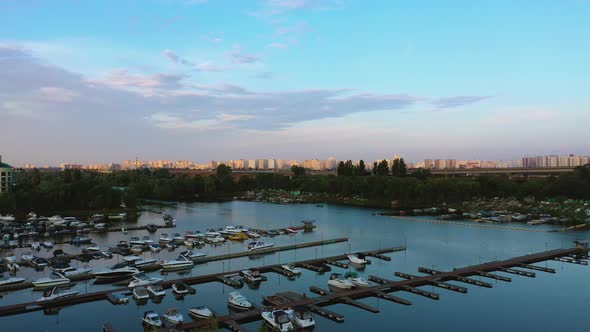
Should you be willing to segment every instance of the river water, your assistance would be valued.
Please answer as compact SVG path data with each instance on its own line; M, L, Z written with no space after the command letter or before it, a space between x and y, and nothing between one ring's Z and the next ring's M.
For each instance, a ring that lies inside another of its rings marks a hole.
M196 266L187 273L152 274L168 279L206 274L341 254L348 252L406 245L408 250L391 254L392 259L389 263L372 257L372 264L359 274L365 278L371 274L392 279L395 271L416 274L419 266L444 270L556 248L571 247L573 239L590 239L590 232L563 233L531 232L415 222L374 215L375 210L333 205L280 205L267 203L234 201L225 203L187 203L155 208L171 215L177 220L177 229L159 230L153 238L164 232L169 233L235 225L268 229L298 225L305 219L315 219L318 227L314 232L279 236L265 240L278 246L348 236L349 242L283 252L252 259L248 257ZM492 289L460 284L469 288L467 295L428 287L424 289L442 294L439 302L401 291L394 295L413 301L413 306L404 306L373 298L360 300L381 310L377 315L342 304L331 306L330 310L343 314L346 322L339 324L315 315L317 331L358 331L364 329L390 331L501 331L589 331L590 327L588 320L590 267L551 261L539 265L556 268L557 274L538 272L536 279L509 275L514 280L510 283L481 279L495 284ZM49 315L39 312L0 318L0 331L98 331L104 322L109 322L119 331L143 331L140 321L144 311L151 310L161 313L171 307L179 307L188 322L187 308L206 305L221 314L227 313L226 300L233 288L219 283L195 285L198 292L179 301L169 292L160 304L151 303L139 307L133 300L127 305L114 306L104 301L63 308L57 314ZM267 274L268 279L256 291L245 286L239 291L255 304L260 304L263 296L289 290L314 296L308 291L311 284L326 289L330 272L322 275L303 269L303 275L294 282L276 274ZM129 237L148 235L147 231L133 231L126 234L116 232L91 236L98 245L105 248ZM42 295L29 289L5 294L0 300L2 306L36 299ZM244 251L247 243L232 243L220 246L206 246L199 250L212 255ZM74 288L82 293L108 289L111 285L95 285L91 281L78 283ZM145 211L138 217L137 224L162 223L161 215ZM35 272L25 266L17 275L33 279L45 276L47 272ZM91 261L91 268L96 270L121 260L116 254L111 261ZM182 248L172 253L163 251L153 257L161 258L175 257ZM262 322L243 325L247 330L258 331ZM64 244L63 249L68 253L80 252L80 248ZM48 257L52 254L43 248L41 255ZM346 272L340 268L332 267L333 272Z

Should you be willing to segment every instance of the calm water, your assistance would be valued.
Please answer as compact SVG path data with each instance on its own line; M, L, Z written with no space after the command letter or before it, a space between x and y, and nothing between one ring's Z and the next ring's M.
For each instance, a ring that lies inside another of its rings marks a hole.
M365 277L371 274L393 279L393 272L398 271L416 274L419 265L443 270L555 248L570 247L574 239L590 239L590 233L541 233L412 222L372 215L373 210L327 205L323 207L312 205L279 205L251 202L179 204L175 207L159 208L175 217L178 229L159 230L154 239L162 232L172 233L233 225L242 225L266 229L300 224L299 220L316 219L318 228L312 233L266 239L278 245L349 236L350 242L274 254L255 259L245 258L199 265L183 276L204 274L340 254L349 251L369 250L381 247L407 245L407 251L391 254L391 263L375 259L361 275ZM470 285L468 294L460 294L430 287L424 288L442 294L438 302L400 291L397 295L412 301L414 305L408 307L373 298L361 300L382 310L380 314L374 314L344 305L336 305L328 308L345 315L345 323L337 324L316 315L317 331L358 331L362 329L429 331L473 330L482 331L516 330L523 331L588 331L590 327L587 319L590 300L590 267L553 262L539 264L557 269L557 274L538 273L535 279L514 276L511 283L490 281L495 287L487 290ZM218 283L196 285L197 293L178 302L169 291L161 304L136 305L133 301L126 305L114 306L105 301L64 308L55 315L45 315L41 312L0 318L0 331L98 331L107 320L119 331L141 331L140 319L145 311L152 310L161 313L170 307L180 307L188 322L187 308L204 304L221 313L227 313L226 300L231 288ZM246 286L239 291L253 302L260 304L263 295L289 290L301 293L306 292L311 284L327 289L328 273L321 275L305 270L303 275L294 282L275 274L267 274L268 280L256 291ZM0 305L36 300L42 294L29 290L3 294ZM99 245L106 247L128 237L147 235L147 230L125 234L113 233L93 237ZM211 255L245 250L246 243L233 243L217 247L207 246L201 250ZM113 286L82 282L74 287L83 293L105 289ZM146 212L138 220L138 224L162 223L160 215ZM47 274L34 272L29 268L22 268L18 275L36 279ZM94 261L90 263L95 270L118 261L119 256L110 261ZM174 253L162 251L157 258L176 257L178 250ZM262 322L245 325L248 330L257 331ZM64 246L64 251L71 253L80 251L78 247ZM162 276L167 279L179 278L178 272ZM41 251L47 257L51 256L49 251ZM342 269L333 267L334 273Z

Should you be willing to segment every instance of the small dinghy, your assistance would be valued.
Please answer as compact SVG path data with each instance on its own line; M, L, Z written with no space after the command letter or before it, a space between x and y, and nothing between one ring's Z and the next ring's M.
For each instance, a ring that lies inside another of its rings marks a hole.
M139 301L149 299L149 293L148 293L146 288L144 287L138 287L134 288L132 293L134 298Z
M228 300L228 304L232 309L240 311L245 311L250 309L253 308L253 304L246 299L242 294L236 291L230 293L229 296Z
M289 264L285 264L280 266L285 270L290 272L294 275L301 275L302 273L302 271L294 266L295 265Z
M162 316L165 321L173 325L181 324L183 321L184 316L180 313L178 308L170 308L166 310L166 311Z
M215 315L212 310L205 306L200 306L195 308L191 308L188 310L189 316L194 319L211 319L215 317Z
M363 257L359 257L358 255L354 254L349 254L351 255L347 255L347 257L351 263L357 264L359 265L363 265L367 264L368 261Z
M148 311L144 313L144 316L141 323L149 327L155 327L159 328L162 327L162 322L159 315L153 311Z
M351 289L354 285L351 281L343 277L342 274L336 273L332 273L328 282L328 285L336 288L343 289Z
M46 290L41 298L37 299L37 302L49 301L53 301L64 298L73 296L79 293L79 291L67 290L63 290L57 287L53 287L53 288Z
M166 295L166 291L163 289L161 285L157 284L155 285L151 285L147 287L147 290L151 297L163 297Z
M289 313L283 310L274 310L270 311L264 311L260 314L265 323L270 326L272 330L277 331L283 332L292 331L294 328Z

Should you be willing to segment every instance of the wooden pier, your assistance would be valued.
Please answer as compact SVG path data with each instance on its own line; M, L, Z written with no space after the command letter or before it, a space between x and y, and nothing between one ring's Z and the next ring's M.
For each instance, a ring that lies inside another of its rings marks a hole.
M513 271L528 272L520 270L515 270L514 267L526 268L534 263L571 256L576 257L587 255L588 249L579 246L575 248L551 250L534 254L522 256L500 261L496 261L455 269L447 272L424 268L420 268L419 271L429 274L425 276L417 276L401 273L395 274L406 280L394 281L374 276L368 278L378 285L344 291L332 292L312 286L309 291L321 295L317 297L308 297L304 294L298 294L289 292L277 294L263 298L268 305L267 309L283 309L299 307L307 307L310 311L337 322L342 322L345 318L339 314L327 311L324 307L339 303L355 306L371 312L376 312L380 310L367 305L356 300L368 297L375 297L405 305L412 305L410 301L388 294L389 292L404 291L415 293L436 300L440 298L439 294L423 290L417 287L432 285L466 294L468 289L448 283L448 281L458 281L484 287L492 287L492 284L469 278L470 276L500 277L489 272L500 271L530 277L530 274ZM230 328L230 321L232 330L239 329L239 325L261 319L260 317L261 309L252 310L235 315L218 316L215 323L220 327ZM187 323L182 326L183 331L208 327L209 322L196 321ZM550 269L542 272L553 273ZM494 278L499 280L503 278Z
M92 302L106 300L108 294L129 291L128 287L121 287L92 293L82 294L62 299L57 301L37 302L31 302L16 304L0 307L0 316L6 316L41 310L54 307L60 307ZM173 280L164 280L161 284L164 289L169 289L175 283L182 282L188 285L193 285L214 282L220 282L233 284L233 282L226 280L230 276L234 276L239 274L241 270L222 272L206 275L190 277ZM328 260L333 261L346 260L347 256L343 254L341 255L301 261L290 263L298 266L320 264ZM405 247L391 247L381 249L363 252L363 254L383 254L406 250ZM280 264L276 264L255 268L261 273L276 273L277 268L280 268ZM334 243L333 240L325 240ZM236 319L236 321L241 321L241 319Z

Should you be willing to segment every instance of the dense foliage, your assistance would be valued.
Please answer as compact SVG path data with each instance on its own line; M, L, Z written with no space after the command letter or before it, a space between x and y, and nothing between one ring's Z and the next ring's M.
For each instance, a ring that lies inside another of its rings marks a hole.
M107 174L91 172L69 171L50 173L29 172L21 175L17 184L10 193L0 195L0 213L5 212L51 211L69 209L96 209L117 208L122 202L131 207L135 206L138 198L168 200L207 200L231 197L238 192L262 189L279 189L291 191L317 192L337 196L356 196L385 202L398 201L400 206L409 207L424 206L440 202L453 203L480 197L513 197L519 199L529 196L539 199L552 198L590 199L590 165L579 167L574 172L541 179L510 179L498 176L482 176L474 178L434 178L428 170L419 170L407 176L400 165L393 169L396 176L384 175L370 175L350 167L351 163L345 162L339 172L341 176L327 175L305 175L304 170L297 169L296 176L274 173L260 173L255 176L244 175L236 179L232 174L232 169L224 165L219 166L215 175L206 176L172 175L167 169L124 171ZM380 172L390 174L388 163L384 161Z

